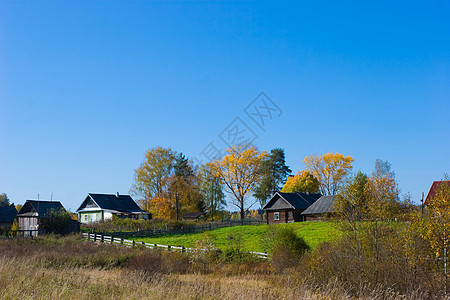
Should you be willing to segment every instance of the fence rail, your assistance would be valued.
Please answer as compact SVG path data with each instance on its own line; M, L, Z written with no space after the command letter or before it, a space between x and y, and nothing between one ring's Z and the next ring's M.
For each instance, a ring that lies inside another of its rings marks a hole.
M244 221L231 221L225 222L209 223L197 225L185 225L178 228L173 228L157 229L155 228L153 229L133 231L121 231L119 228L119 231L106 231L100 230L106 235L113 235L119 237L154 237L158 236L178 234L195 233L221 228L237 226L246 225L257 225L266 224L266 221L260 221L246 220ZM97 229L93 228L91 233Z
M123 245L128 247L132 247L141 246L150 249L161 249L169 251L193 252L196 251L208 251L205 249L188 248L183 246L176 246L147 243L143 241L139 241L124 239L123 237L119 237L109 236L102 233L101 234L97 233L82 233L83 237L89 241L105 243L112 244L118 244ZM267 253L261 252L247 252L258 257L266 259L268 257Z

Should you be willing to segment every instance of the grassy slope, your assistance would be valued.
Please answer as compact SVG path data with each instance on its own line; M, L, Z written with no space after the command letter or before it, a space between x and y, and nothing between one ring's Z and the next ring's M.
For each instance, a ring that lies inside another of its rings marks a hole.
M212 230L205 233L197 233L177 235L171 235L155 238L136 238L135 241L143 241L147 243L154 243L166 245L177 246L194 247L195 241L202 239L207 234L211 237L217 248L225 248L231 241L226 238L230 236L236 239L241 237L244 249L252 251L265 251L264 242L264 237L270 225L258 225L256 226L237 226ZM298 223L282 224L274 226L285 226L292 227L299 236L303 237L310 247L314 248L321 242L331 240L339 235L339 231L333 227L332 223L326 222L302 222Z

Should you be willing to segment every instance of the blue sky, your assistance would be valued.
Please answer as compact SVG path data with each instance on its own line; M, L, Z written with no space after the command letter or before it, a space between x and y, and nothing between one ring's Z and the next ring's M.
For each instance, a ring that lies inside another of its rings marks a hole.
M238 116L257 136L255 143L261 151L277 147L285 149L288 164L295 173L303 169L302 159L308 155L338 152L355 157L354 170L371 173L376 158L388 160L396 174L402 193L410 192L415 200L419 200L422 192L427 192L433 180L439 180L444 172L450 172L450 18L450 3L443 1L390 3L324 2L204 2L88 1L1 1L0 7L0 192L5 192L16 205L32 198L48 199L52 193L67 208L75 211L88 192L113 193L128 193L133 181L134 169L138 167L147 149L156 146L168 147L194 158L212 141L218 147L225 147L218 135ZM283 112L267 121L264 132L243 111L261 92L265 92Z

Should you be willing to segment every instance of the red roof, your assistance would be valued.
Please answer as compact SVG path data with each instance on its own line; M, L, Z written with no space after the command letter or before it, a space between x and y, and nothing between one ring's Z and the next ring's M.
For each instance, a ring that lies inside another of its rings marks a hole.
M447 187L450 188L450 180L446 180L448 181L434 181L431 187L425 200L424 205L429 205L432 198L434 198L435 195L437 190L441 188Z

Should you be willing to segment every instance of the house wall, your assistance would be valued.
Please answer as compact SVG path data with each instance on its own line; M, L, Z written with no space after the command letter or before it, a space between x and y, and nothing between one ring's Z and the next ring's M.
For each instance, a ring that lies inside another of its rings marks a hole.
M288 223L302 221L304 220L300 210L288 209L290 210L272 210L266 211L267 223L270 224ZM279 220L275 220L275 213L278 212L279 214Z
M38 217L17 217L19 230L24 230L24 236L30 236L30 233L26 231L31 230L37 230L39 229L38 224ZM31 235L36 236L38 235L37 232L32 232Z
M103 212L101 211L91 211L87 212L83 212L79 213L79 222L84 224L98 222L102 221L103 217Z

